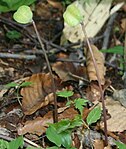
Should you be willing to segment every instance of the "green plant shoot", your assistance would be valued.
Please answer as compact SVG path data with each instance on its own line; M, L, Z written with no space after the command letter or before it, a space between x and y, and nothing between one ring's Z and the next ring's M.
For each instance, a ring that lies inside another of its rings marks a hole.
M31 23L32 21L33 14L29 6L24 5L20 7L19 7L17 11L14 13L13 17L15 20L16 21L19 23L24 24Z
M67 24L71 26L75 26L79 24L79 23L83 21L83 17L80 11L77 6L73 3L74 4L69 5L63 15L64 19Z

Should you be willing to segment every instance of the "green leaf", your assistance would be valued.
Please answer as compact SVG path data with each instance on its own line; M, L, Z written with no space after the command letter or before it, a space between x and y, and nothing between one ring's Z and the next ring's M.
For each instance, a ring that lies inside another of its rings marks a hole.
M8 88L17 87L18 85L18 83L12 82L7 84L3 87Z
M67 148L71 147L72 143L71 134L69 131L65 131L65 132L60 133L60 135L62 139L62 145L66 148Z
M30 146L25 149L41 149L43 148L39 148Z
M66 104L67 107L71 107L70 106L73 102L72 101L68 101Z
M15 139L10 142L9 143L9 148L7 149L18 149L20 146L22 149L24 141L23 140L23 136L21 136Z
M37 0L1 0L0 3L0 12L7 12L17 10L20 6L25 5L30 5L36 1Z
M48 147L45 149L60 149L56 146L52 146L54 147Z
M104 49L100 50L101 52L106 53L110 53L117 54L124 55L124 47L122 46L115 46L115 47L107 49Z
M58 134L68 129L70 125L70 120L69 119L65 119L58 122L59 123L50 124L51 127L55 128L55 130L56 130Z
M29 7L25 5L24 5L20 7L19 7L17 11L14 13L13 17L18 23L25 24L32 22L33 13L32 12L30 8L31 7Z
M74 92L65 90L64 91L56 92L57 96L66 98L69 97L73 96Z
M77 115L73 120L71 120L69 128L73 129L73 128L81 126L83 123L83 121L81 115Z
M10 39L19 39L21 37L21 33L15 30L11 30L13 31L8 31L6 34L6 36Z
M9 147L9 143L7 141L0 139L0 149L8 149Z
M73 3L74 4L69 5L63 15L64 19L67 24L71 26L75 26L82 22L83 21L83 17L80 11L77 6Z
M29 86L33 84L32 82L23 82L23 83L18 86L21 87L25 87Z
M87 102L89 101L82 98L77 98L79 99L75 99L74 104L75 102L75 108L79 110L81 114L81 116L84 108L85 105L86 107Z
M101 112L102 112L100 107L98 106L94 108L88 115L88 116L86 120L87 120L87 124L90 125L93 123L94 123L98 120L99 120L101 116Z
M49 140L54 143L59 147L60 147L62 142L62 138L60 136L57 132L57 131L54 127L50 126L49 126L46 132L46 135Z
M116 144L119 149L126 149L126 144L124 144L120 142L115 141L117 142L115 142Z

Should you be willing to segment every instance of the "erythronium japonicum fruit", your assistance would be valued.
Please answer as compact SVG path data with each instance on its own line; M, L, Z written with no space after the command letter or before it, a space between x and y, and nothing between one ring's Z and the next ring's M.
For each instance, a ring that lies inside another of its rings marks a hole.
M29 6L23 5L22 6L18 8L18 10L14 13L13 17L18 23L25 24L32 22L33 13L32 12Z

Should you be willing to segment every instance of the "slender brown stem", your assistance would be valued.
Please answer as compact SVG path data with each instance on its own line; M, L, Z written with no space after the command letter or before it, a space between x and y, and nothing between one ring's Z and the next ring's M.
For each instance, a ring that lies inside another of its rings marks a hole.
M98 81L98 83L100 91L102 103L103 111L104 122L104 126L105 140L105 146L109 145L108 144L107 129L106 113L104 98L104 91L102 90L101 79L100 78L98 69L96 61L94 57L94 55L89 41L85 28L83 23L81 23L82 29L87 42L88 47L92 58L96 73Z
M55 107L54 112L54 122L58 122L58 117L57 104L56 93L56 89L54 80L53 75L50 64L48 58L48 56L47 56L45 48L43 43L41 39L38 31L36 25L34 21L32 21L33 26L35 30L37 37L43 51L47 64L51 77L52 84L53 88L54 100L54 109Z

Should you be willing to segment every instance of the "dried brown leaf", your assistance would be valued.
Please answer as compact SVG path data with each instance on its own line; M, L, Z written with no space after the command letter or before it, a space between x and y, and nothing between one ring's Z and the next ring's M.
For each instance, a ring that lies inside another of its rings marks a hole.
M98 70L99 76L101 80L101 84L104 85L105 81L105 77L104 79L105 73L105 69L106 71L104 64L104 58L103 54L99 51L97 47L93 45L91 45L92 50L93 52L94 58L95 58ZM93 81L98 80L97 77L94 65L92 58L92 57L89 50L88 50L85 52L86 54L87 61L86 59L87 70L90 81Z
M45 133L46 130L48 126L47 122L48 123L53 123L53 115L52 111L50 112L49 112L42 118L43 117L39 117L31 121L27 121L23 127L18 128L18 133L19 135L23 135L27 133L37 134L38 135L43 135L41 134ZM68 109L67 109L63 112L59 114L58 119L59 121L66 118L73 119L78 113L75 109L71 108L70 108Z
M53 64L52 68L59 77L64 83L64 81L73 80L79 80L79 77L83 77L85 76L86 78L86 71L84 66L79 66L76 68L72 62L55 62L57 63ZM75 75L77 76L74 76Z
M53 102L54 98L52 91L52 86L51 75L48 73L49 74L39 73L37 74L35 74L30 77L25 81L29 82L32 82L32 85L27 87L22 88L21 90L21 94L23 97L22 104L22 108L25 114L28 115L29 115L33 113L40 108L45 106L52 102Z
M94 139L93 147L94 145L94 149L104 149L104 144L103 140L100 140L96 139L95 141Z
M58 10L63 11L63 6L61 2L54 0L47 0L47 2L55 8L60 9Z
M69 75L69 72L75 72L76 70L73 64L72 63L64 62L55 62L57 63L53 64L52 68L60 78L62 81L75 80L72 76Z
M121 104L117 101L112 100L114 99L108 98L105 100L106 106L106 110L107 108L108 112L111 116L111 118L107 120L108 131L117 132L121 132L125 130L126 130L126 107L125 109L122 105L121 107ZM103 123L101 123L101 126L103 126Z
M123 34L126 30L126 18L123 18L121 21L121 26Z

